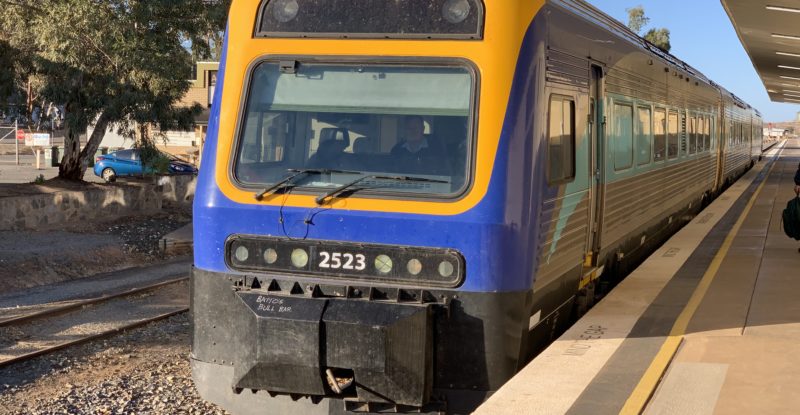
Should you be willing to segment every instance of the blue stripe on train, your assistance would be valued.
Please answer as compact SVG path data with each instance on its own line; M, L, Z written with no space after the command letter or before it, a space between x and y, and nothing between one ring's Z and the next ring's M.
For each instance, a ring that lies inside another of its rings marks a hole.
M530 289L537 264L539 235L537 226L540 206L540 197L545 191L543 181L531 177L541 177L541 167L536 162L535 173L525 177L517 172L531 171L532 160L538 159L538 140L534 140L532 120L536 90L536 54L543 53L543 37L537 35L532 23L526 34L515 71L513 84L489 189L483 200L470 211L454 216L440 216L284 207L284 221L288 236L313 239L452 248L459 250L467 260L466 281L459 290L477 292L504 292ZM277 207L238 204L225 197L216 186L213 167L216 161L219 108L215 106L212 110L207 139L203 155L203 167L199 176L194 205L194 226L195 266L206 271L229 272L224 260L224 241L231 234L254 234L284 237ZM226 53L222 53L215 102L220 102L225 80ZM512 171L518 174L509 175L509 158L513 158ZM313 215L313 225L305 225L304 220Z

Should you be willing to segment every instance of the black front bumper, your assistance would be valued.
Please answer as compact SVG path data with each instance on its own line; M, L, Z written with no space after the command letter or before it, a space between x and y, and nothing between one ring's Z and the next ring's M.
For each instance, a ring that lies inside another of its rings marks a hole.
M408 409L439 412L466 412L512 376L519 367L527 332L527 317L530 310L530 296L525 293L495 294L468 294L455 291L431 291L324 285L312 283L259 278L253 290L253 278L194 270L192 283L193 343L192 349L194 377L201 395L237 413L242 413L235 401L251 401L253 393L261 396L263 413L284 413L279 408L301 398L304 413L312 412L305 404L312 404L315 413L338 413L343 409L371 411L385 406L394 411ZM353 385L340 393L334 392L326 380L326 369L354 377ZM362 293L356 299L350 292ZM324 293L345 294L340 297ZM453 409L464 405L463 411Z
M345 394L334 392L325 380L328 368L356 379L349 397L362 401L383 401L412 406L422 406L428 401L432 384L432 306L382 303L322 298L302 298L273 295L260 291L237 291L236 295L240 301L234 313L241 317L242 330L239 335L240 343L233 358L234 372L234 387L308 396L336 396Z

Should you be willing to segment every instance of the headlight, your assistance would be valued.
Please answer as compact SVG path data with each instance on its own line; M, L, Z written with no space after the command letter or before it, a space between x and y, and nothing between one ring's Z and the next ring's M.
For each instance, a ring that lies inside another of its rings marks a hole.
M249 257L249 250L244 246L239 246L235 249L234 253L235 259L240 262L246 262Z
M294 19L297 15L299 11L299 5L296 0L275 0L272 6L273 17L278 21L282 23L288 22Z
M267 248L264 252L263 256L266 263L268 264L272 264L276 262L278 258L278 255L276 250L272 248Z
M422 264L418 259L414 258L414 259L409 260L407 264L407 271L412 275L418 275L422 270Z
M452 263L448 261L441 261L438 267L438 271L441 276L446 278L452 276L452 275L454 271L454 267Z
M468 0L447 0L443 6L442 11L442 15L444 19L453 24L457 24L463 22L469 16L470 10L470 4Z
M393 264L392 260L388 255L381 254L376 257L374 261L375 267L378 272L382 274L387 274L392 271Z
M292 251L291 256L291 261L294 266L298 268L304 268L308 263L308 258L309 260L308 254L304 249L298 248Z

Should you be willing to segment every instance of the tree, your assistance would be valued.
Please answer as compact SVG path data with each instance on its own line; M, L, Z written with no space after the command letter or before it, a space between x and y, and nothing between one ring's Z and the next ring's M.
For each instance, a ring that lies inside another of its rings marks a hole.
M640 5L635 7L625 9L628 14L628 22L627 26L633 31L638 34L648 24L650 20L645 14L643 6Z
M657 29L653 28L648 31L644 36L645 41L646 40L663 51L669 53L671 48L670 41L670 32L668 29L664 28Z
M644 39L668 54L671 48L670 41L670 31L665 28L652 28L643 35ZM640 34L643 29L649 24L650 18L645 16L644 7L640 5L638 6L626 9L628 16L628 27L637 34Z
M0 38L8 39L9 46L23 52L18 59L32 62L32 71L28 76L29 85L28 98L63 104L66 109L65 119L66 131L64 156L59 169L59 178L81 181L87 167L89 157L93 157L107 129L114 126L144 145L153 143L147 125L153 125L165 130L191 128L194 116L201 110L199 106L188 108L176 106L188 90L193 61L192 54L183 45L188 41L198 49L208 48L205 38L211 30L221 31L224 27L223 15L231 1L187 0L53 0L46 2L20 2L16 0L0 0ZM79 136L92 123L95 127L84 149L79 148Z

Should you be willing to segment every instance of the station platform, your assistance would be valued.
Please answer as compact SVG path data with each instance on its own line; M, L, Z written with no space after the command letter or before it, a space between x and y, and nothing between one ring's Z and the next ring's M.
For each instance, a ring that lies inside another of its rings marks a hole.
M800 242L787 238L782 229L781 214L787 202L795 196L793 178L800 160L800 140L787 140L773 147L765 157L656 252L565 333L474 412L481 415L568 414L766 414L800 413Z

